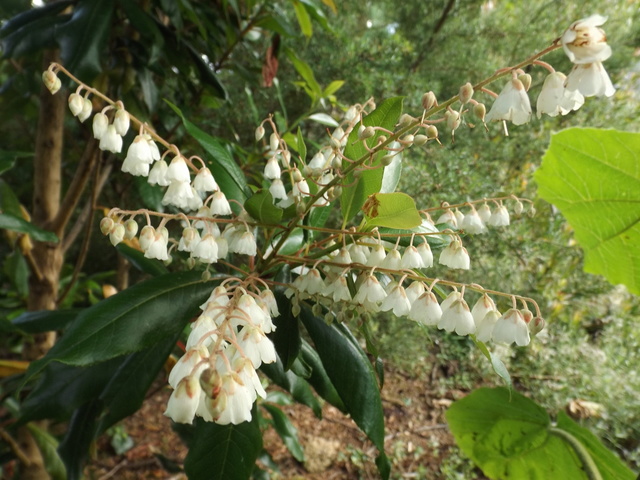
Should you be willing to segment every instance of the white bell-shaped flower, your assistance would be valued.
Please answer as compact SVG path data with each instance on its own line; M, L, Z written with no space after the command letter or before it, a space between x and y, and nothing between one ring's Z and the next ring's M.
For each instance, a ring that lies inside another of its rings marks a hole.
M510 216L508 211L506 207L501 204L494 210L490 218L487 223L493 227L499 227L508 226L510 223Z
M190 176L190 172L185 160L181 155L176 155L173 159L169 165L166 175L167 180L174 181L190 183L191 179Z
M506 120L511 122L516 125L521 125L529 122L531 117L532 112L529 99L523 83L519 79L515 78L507 82L507 83L494 102L490 110L485 117L485 122Z
M442 310L434 293L430 291L425 291L418 299L413 302L408 318L427 326L433 325L437 325L442 315Z
M148 176L148 183L152 185L167 186L171 183L166 177L168 166L164 160L159 160L153 164Z
M199 379L194 376L186 376L178 384L175 390L173 391L169 400L164 414L172 419L175 423L183 423L192 424L200 399L201 389Z
M577 91L585 97L596 96L604 96L609 97L613 95L616 91L602 63L598 62L575 65L569 74L566 81L566 89L570 91Z
M606 21L607 17L596 14L575 22L564 32L561 38L561 42L564 50L571 61L576 64L584 64L588 63L601 62L609 58L612 53L611 47L607 44L605 32L599 26L603 25Z
M501 317L501 313L497 310L492 310L487 312L480 322L476 322L476 339L483 342L487 342L491 340L493 336L493 331L495 326L497 322Z
M510 344L515 342L519 346L525 346L529 344L530 340L529 330L527 325L521 312L516 309L512 308L505 313L495 324L492 334L493 342Z
M584 96L576 90L572 91L565 88L566 76L560 72L553 72L547 76L537 100L536 107L538 119L543 113L553 117L559 114L565 115L571 111L579 109L584 103Z
M121 136L125 136L129 130L130 124L130 118L128 112L122 108L118 108L114 116L113 124L117 133Z
M194 179L193 184L193 188L198 192L204 193L217 191L219 188L209 168L203 166L199 171Z
M448 307L450 308L443 309L442 316L438 324L438 328L451 332L455 331L459 335L468 335L476 332L476 327L472 316L468 306L465 300L462 298L455 301Z
M76 93L72 93L68 99L69 108L72 114L77 117L81 114L84 106L84 99L80 94Z
M218 258L218 246L216 240L212 234L207 234L202 237L200 241L196 246L192 253L192 256L206 263L213 263L217 262Z
M211 197L211 201L209 207L213 215L231 215L232 211L229 203L226 197L222 191L218 191L213 193Z
M123 141L122 137L118 134L114 125L113 124L107 126L106 130L100 139L99 146L100 150L109 151L113 153L120 153L122 149Z
M380 306L380 311L392 311L397 317L407 315L411 309L411 305L404 289L401 285L396 285L382 302Z
M95 139L100 140L106 132L109 125L109 121L107 116L103 112L98 112L94 117L92 127L93 134Z

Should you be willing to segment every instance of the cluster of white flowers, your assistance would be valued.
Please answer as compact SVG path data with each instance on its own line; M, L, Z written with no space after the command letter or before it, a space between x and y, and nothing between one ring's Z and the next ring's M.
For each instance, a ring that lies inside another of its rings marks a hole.
M607 43L604 31L599 27L605 23L606 17L599 15L593 15L587 18L576 21L564 32L560 39L563 49L574 66L568 76L560 72L552 71L546 78L536 103L538 118L543 114L551 116L563 115L579 109L584 103L585 97L596 96L613 96L615 89L602 63L612 55L611 47ZM530 121L532 110L527 92L531 83L531 76L523 73L519 75L514 71L511 78L497 97L492 107L485 117L485 121L510 121L516 125L522 125Z
M276 329L271 319L279 315L276 299L270 289L263 289L258 293L248 292L239 285L228 288L221 284L214 289L207 301L200 308L202 313L192 325L186 345L186 351L173 368L169 376L169 383L174 389L168 403L165 415L180 423L192 423L195 416L221 424L238 424L252 419L251 406L259 395L263 399L266 395L256 371L264 363L276 362L276 352L273 344L266 335Z

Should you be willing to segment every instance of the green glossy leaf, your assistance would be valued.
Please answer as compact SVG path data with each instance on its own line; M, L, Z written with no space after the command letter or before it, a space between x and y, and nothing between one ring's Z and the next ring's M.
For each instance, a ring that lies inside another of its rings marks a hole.
M5 181L0 178L0 208L4 214L10 214L21 219L22 211L19 200L15 193L12 189Z
M490 362L495 373L501 377L506 383L510 389L512 385L511 377L506 367L500 358L492 352L488 350L484 342L478 341L473 335L472 338L477 347Z
M56 361L70 365L83 366L104 361L119 356L142 350L177 334L198 310L198 306L206 300L213 287L212 282L202 282L200 272L182 272L153 278L129 288L83 311L61 339L53 347L44 358L32 363L27 373L28 377L32 377L52 361Z
M36 443L41 454L46 472L47 472L52 480L67 480L67 476L65 470L64 465L57 451L58 445L58 440L46 431L33 424L28 424L27 427Z
M58 242L57 236L52 232L42 229L23 219L10 214L0 213L0 229L4 229L24 233L29 235L36 241L56 243Z
M269 15L261 18L256 22L256 26L260 27L285 36L292 37L296 35L296 33L293 27L287 20L283 15Z
M158 46L162 46L164 40L157 23L154 18L141 8L137 2L133 2L129 0L119 0L118 3L120 7L125 13L132 26L142 35L146 37L150 37Z
M72 0L62 0L52 3L48 3L41 7L36 8L32 8L24 12L18 14L4 23L0 29L0 38L4 38L10 34L28 25L41 18L55 16L61 12L74 2Z
M604 275L611 284L624 284L633 293L640 294L640 168L640 134L609 130L572 128L553 135L542 164L535 174L539 195L559 209L575 231L575 238L585 251L585 272Z
M306 379L313 387L316 392L325 400L340 410L346 413L346 408L343 402L327 374L320 358L318 354L307 342L303 340L301 350L301 355L306 364L311 367L311 376Z
M483 471L491 479L539 478L544 479L551 478L579 480L588 478L574 448L561 436L552 433L553 428L546 412L536 403L516 392L511 392L506 388L480 388L464 398L453 403L445 414L450 428L459 446ZM634 477L609 476L602 470L603 479L608 480L630 478Z
M296 151L298 151L301 161L306 162L307 150L303 135L300 127L298 127L296 138L297 139L296 146Z
M308 63L298 57L294 50L286 47L285 52L287 56L300 76L301 76L309 89L308 93L309 93L313 102L320 98L322 94L322 90L315 77L313 70Z
M305 6L310 15L314 21L318 22L322 28L330 33L334 33L323 10L321 5L317 1L313 0L300 0ZM335 5L333 4L333 0L323 0L323 2L321 3L333 5L332 9L336 13Z
M594 462L604 480L632 480L636 479L636 475L611 451L607 449L597 437L589 430L580 426L574 421L564 412L558 412L557 427L562 430L567 432L580 442L588 452L591 458Z
M318 400L315 396L308 382L291 371L285 371L282 362L279 357L276 362L269 364L262 364L260 370L264 373L277 385L289 392L297 402L307 406L312 409L317 418L321 418L322 414L322 408Z
M80 0L74 7L71 19L57 29L56 34L61 50L62 63L77 77L85 81L91 81L101 70L101 61L106 44L115 4L112 0Z
M289 370L297 357L300 351L301 342L297 317L292 316L290 300L284 294L283 289L278 288L275 294L280 315L272 320L277 328L270 336L273 342L279 357L283 363L285 370Z
M346 179L341 198L341 206L344 226L356 215L370 195L380 191L384 171L381 167L362 171L358 179L351 172ZM372 112L364 118L362 123L366 126L379 126L389 130L393 129L402 111L403 98L396 97L385 100ZM369 155L367 150L357 138L358 123L349 136L344 154L346 158L354 161ZM382 134L378 130L375 135L366 141L370 148L376 144L376 139ZM379 165L379 160L375 159L373 166Z
M326 97L330 96L336 92L344 85L345 81L341 80L337 80L333 81L324 89L323 94Z
M299 441L297 434L297 430L286 415L282 411L282 410L274 405L266 404L266 403L261 406L268 411L272 418L274 428L287 448L291 453L295 459L301 462L305 461L303 448Z
M422 224L422 218L416 207L415 201L409 195L397 192L398 193L379 193L371 195L362 207L365 217L365 229L370 229L376 226L400 229L410 229L418 227Z
M251 217L261 223L274 225L279 223L283 214L283 209L274 205L274 200L269 190L261 189L256 192L245 202L244 207Z
M33 334L57 330L63 330L74 320L82 310L80 309L69 309L65 310L60 310L50 311L46 310L40 311L31 311L23 313L19 316L12 320L12 324L17 328L26 333Z
M379 450L380 467L385 467L389 463L384 453L384 414L375 372L365 353L361 348L356 340L345 326L333 324L327 325L324 320L313 315L309 309L305 307L301 313L302 321L313 342L327 374L352 418ZM379 472L384 475L386 468L381 468Z
M299 0L293 0L293 4L296 17L302 33L307 37L311 37L313 32L311 20L310 16L305 7Z
M303 230L299 228L295 228L286 240L285 242L279 250L278 253L282 255L289 255L293 254L299 250L303 246L305 239L305 234ZM276 245L278 241L278 236L272 241L272 249Z
M153 276L160 276L169 273L169 271L162 262L154 259L145 258L144 253L123 243L119 243L116 247L119 253L131 263L136 269Z
M30 272L25 258L19 250L15 250L5 257L3 268L4 272L10 280L19 297L25 300L28 295L29 291L28 279Z
M262 448L262 434L259 427L257 415L251 421L236 425L218 425L214 423L196 420L194 436L197 440L191 444L184 464L185 472L190 480L245 480L249 478L254 468L255 462Z
M92 401L75 411L68 425L65 436L61 442L58 451L65 465L67 473L67 480L81 480L83 477L83 468L85 461L88 456L88 450L87 446L96 438L97 432L96 420L102 409L101 401Z
M187 131L194 139L198 141L208 154L208 164L220 188L229 199L234 199L243 204L249 193L244 174L227 150L220 141L206 133L186 119L179 108L165 100L168 105L180 116ZM239 212L240 207L232 202L232 210Z
M56 29L65 23L69 17L68 15L55 15L36 19L3 38L0 42L3 53L3 58L17 58L31 55L54 44Z

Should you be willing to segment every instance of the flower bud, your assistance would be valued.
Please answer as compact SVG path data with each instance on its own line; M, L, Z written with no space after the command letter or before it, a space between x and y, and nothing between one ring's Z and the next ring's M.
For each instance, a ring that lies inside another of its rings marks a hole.
M202 281L206 281L210 280L211 276L211 274L209 270L204 270L202 273L201 277Z
M405 113L406 114L402 114L399 120L397 125L400 129L406 127L416 120L411 116Z
M303 180L303 176L299 170L300 169L295 168L292 172L292 176L293 182L297 183L302 181Z
M261 125L257 127L255 131L255 141L259 141L263 138L265 134L265 130L263 126Z
M427 142L429 139L430 138L425 135L419 134L414 137L414 145L418 146L422 146L427 143Z
M118 108L114 116L113 124L115 128L117 134L121 136L125 136L129 129L130 125L130 118L128 112L122 108Z
M435 94L431 91L429 91L422 96L422 105L425 110L429 110L436 105L437 105L437 100Z
M530 333L534 336L544 329L545 323L544 319L541 317L534 317L528 324L528 326Z
M536 214L536 210L534 206L532 204L528 212L528 214L530 217L534 217Z
M395 156L395 153L391 153L383 156L380 161L383 166L387 166L391 164L392 163Z
M518 78L522 83L524 87L525 91L528 91L530 87L532 82L532 78L531 75L525 73L518 76Z
M53 71L49 70L43 72L42 78L46 88L53 94L57 93L61 87L61 81Z
M83 122L88 119L91 114L93 110L93 105L90 99L86 98L83 98L83 106L81 112L77 115L78 121Z
M128 219L124 224L125 232L125 238L129 240L133 238L137 234L138 230L138 225L136 221L132 219Z
M387 137L384 135L380 135L377 140L377 144L379 145L387 141Z
M275 152L279 147L279 138L276 133L272 133L270 136L270 149Z
M362 140L372 137L375 133L375 132L374 128L370 126L366 127L362 125L359 130L358 133L358 137L361 141Z
M125 227L119 223L114 225L109 235L110 241L114 247L121 242L124 238L125 232Z
M429 139L437 139L438 137L438 131L436 126L434 125L430 125L424 130L426 130L426 134Z
M100 229L103 234L106 235L110 233L115 223L113 219L109 217L104 217L100 222Z
M100 140L105 134L109 125L109 121L107 117L104 113L100 112L94 116L93 123L93 132L94 138Z
M84 106L84 101L82 96L77 93L73 93L69 96L68 101L69 107L72 114L77 117L81 114Z
M401 142L406 144L410 146L411 145L414 143L414 135L409 134L402 137Z
M460 114L454 110L447 110L444 115L448 128L454 131L460 126L461 122Z
M469 102L473 95L474 91L473 86L468 81L467 83L460 87L459 94L459 99L460 101L463 105Z
M486 107L483 103L479 103L475 105L474 104L473 111L474 115L478 118L483 122L484 122L486 114Z
M522 213L524 209L524 205L518 200L517 200L513 208L514 213L519 215L520 214Z
M350 106L345 113L344 118L346 121L350 122L356 119L357 113L357 108L354 106Z

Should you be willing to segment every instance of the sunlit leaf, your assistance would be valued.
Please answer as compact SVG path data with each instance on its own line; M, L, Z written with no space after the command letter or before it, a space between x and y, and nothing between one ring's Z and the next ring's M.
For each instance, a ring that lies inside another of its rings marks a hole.
M346 178L341 198L341 204L343 219L345 224L353 218L361 208L369 196L380 191L382 183L383 172L382 168L363 170L357 180L352 172ZM373 111L363 119L363 125L368 126L379 126L389 130L393 129L402 111L402 104L403 100L400 96L386 100ZM358 139L357 134L359 123L353 130L349 136L344 154L346 158L355 161L370 154ZM382 134L378 130L375 135L367 140L369 147L375 145L377 137ZM379 166L379 160L375 160L374 166Z
M370 229L376 226L400 229L411 229L420 226L422 222L422 218L416 207L415 202L409 195L397 192L395 193L382 193L372 194L365 203L362 208L365 216L366 228Z
M640 167L640 134L609 130L572 128L553 135L542 164L535 174L539 195L559 209L575 231L575 238L585 251L585 272L604 275L612 284L625 284L632 293L640 294Z
M307 37L311 37L313 32L310 16L305 7L299 0L293 0L293 5L294 9L302 34Z
M308 118L321 124L332 127L338 127L339 123L329 115L322 113L317 113L309 116Z

